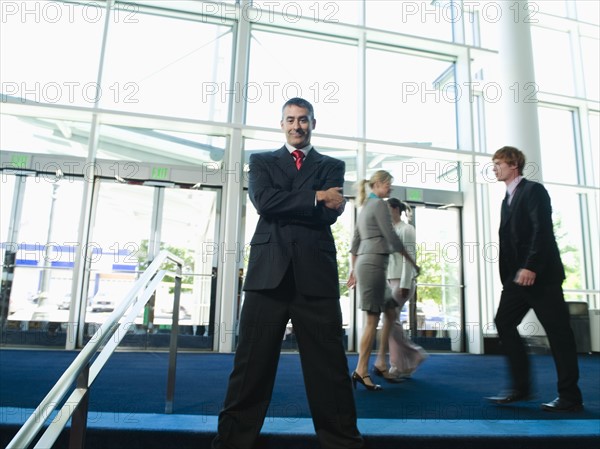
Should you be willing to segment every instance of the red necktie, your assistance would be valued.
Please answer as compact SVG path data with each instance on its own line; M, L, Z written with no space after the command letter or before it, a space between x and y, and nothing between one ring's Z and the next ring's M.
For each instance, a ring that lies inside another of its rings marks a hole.
M296 166L299 171L301 168L305 154L300 150L295 150L291 153L295 161Z

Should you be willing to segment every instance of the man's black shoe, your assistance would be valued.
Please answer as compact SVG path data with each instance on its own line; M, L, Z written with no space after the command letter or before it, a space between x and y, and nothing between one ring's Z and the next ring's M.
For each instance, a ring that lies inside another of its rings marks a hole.
M523 392L516 390L511 390L498 394L497 396L487 397L485 398L490 401L497 404L507 404L516 402L529 400L532 396L527 392Z
M546 411L557 412L577 412L582 411L584 407L582 402L576 402L563 399L559 397L552 401L541 405L542 410Z

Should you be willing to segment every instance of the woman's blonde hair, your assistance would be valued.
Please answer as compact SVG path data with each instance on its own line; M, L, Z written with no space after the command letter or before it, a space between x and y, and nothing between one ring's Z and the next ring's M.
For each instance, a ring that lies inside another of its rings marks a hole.
M378 170L373 174L369 180L364 179L358 182L358 194L357 198L358 206L361 206L365 203L367 195L366 194L366 184L368 184L371 189L376 182L384 183L393 181L393 176L388 172L384 170Z

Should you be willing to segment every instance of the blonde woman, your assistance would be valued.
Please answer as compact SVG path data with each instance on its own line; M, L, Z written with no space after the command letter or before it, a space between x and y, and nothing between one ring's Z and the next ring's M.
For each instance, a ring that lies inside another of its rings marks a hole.
M364 206L358 217L350 251L352 255L352 269L348 282L349 287L357 286L360 296L360 308L366 313L366 323L359 347L359 356L356 368L352 375L352 381L355 389L358 382L370 391L382 390L380 385L374 384L368 373L368 365L381 313L394 308L395 304L387 283L387 272L389 253L400 252L418 272L418 268L414 260L407 252L393 228L389 209L384 199L390 196L393 178L389 172L380 169L368 180L359 181L358 206ZM367 183L370 189L368 196L366 190Z

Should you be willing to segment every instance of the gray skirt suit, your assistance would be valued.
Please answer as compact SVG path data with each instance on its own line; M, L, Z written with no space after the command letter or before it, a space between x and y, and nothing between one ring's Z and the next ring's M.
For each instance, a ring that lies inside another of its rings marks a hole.
M360 299L360 308L364 311L375 313L380 313L391 306L395 306L387 281L387 273L389 254L403 250L403 244L394 230L390 213L386 202L379 198L369 197L364 205L358 217L350 251L356 258L354 269L356 284Z

